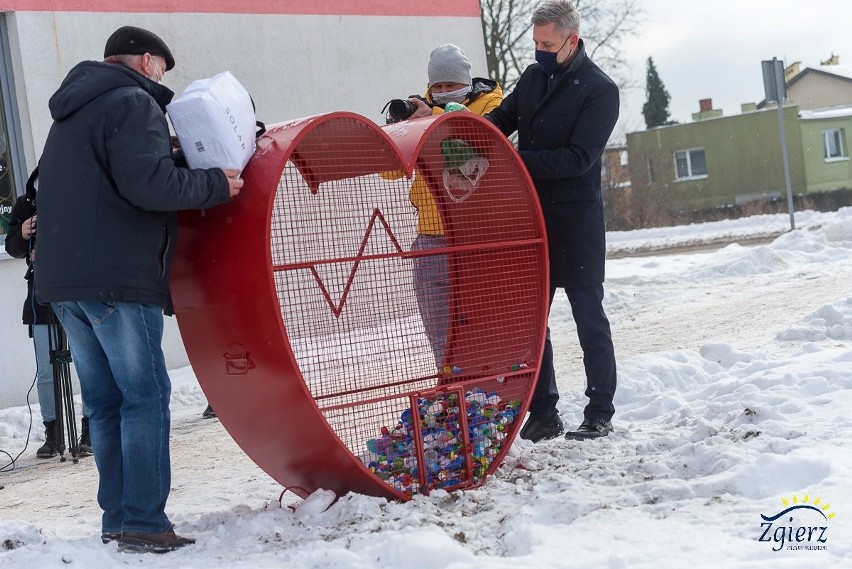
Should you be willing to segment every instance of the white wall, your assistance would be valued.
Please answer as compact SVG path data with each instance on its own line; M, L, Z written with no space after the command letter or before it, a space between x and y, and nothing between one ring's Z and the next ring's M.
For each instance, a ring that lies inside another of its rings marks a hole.
M0 409L13 406L26 405L27 393L35 378L35 364L33 343L28 334L28 327L22 324L22 310L26 297L26 282L23 277L26 271L25 260L13 259L3 252L0 256L0 294L3 300L3 310L0 310L0 326L4 333L0 358ZM164 336L162 345L168 369L173 369L190 365L175 318L165 318ZM79 393L79 386L75 370L72 365L72 377L75 393ZM29 397L31 403L37 402L37 391L34 387Z
M178 94L193 80L229 69L246 87L256 103L258 119L268 124L338 110L352 111L383 124L382 108L388 100L422 92L426 87L429 52L436 46L447 42L459 45L471 61L473 76L488 76L479 17L396 17L204 14L113 14L29 12L8 15L16 82L28 162L33 163L39 154L51 124L47 102L71 67L83 60L102 60L104 42L118 26L130 24L150 29L165 39L176 59L176 67L166 75L164 83Z
M444 43L458 44L471 60L473 76L488 76L480 17L241 14L169 14L32 11L6 13L24 149L29 171L36 164L51 124L47 102L69 70L81 60L101 60L106 39L118 26L133 25L149 29L163 38L176 58L176 66L163 80L177 95L193 80L229 70L246 86L256 103L258 119L269 124L337 110L353 111L379 123L385 122L380 110L388 100L422 92L426 87L428 58L432 48ZM0 356L0 407L23 405L35 372L32 344L19 318L25 295L24 262L0 255L0 292L4 301L0 324L6 336ZM167 318L163 345L169 369L188 365L188 359L174 318ZM457 3L443 12L452 13L461 6ZM471 0L460 0L470 13Z
M2 349L0 349L0 408L26 404L26 391L34 379L35 371L34 352L32 342L28 337L27 328L21 321L22 308L26 297L26 282L23 278L26 270L25 260L11 259L4 254L0 260L0 291L3 301L3 308L0 312L0 325L3 331ZM36 401L35 388L33 390L31 401Z

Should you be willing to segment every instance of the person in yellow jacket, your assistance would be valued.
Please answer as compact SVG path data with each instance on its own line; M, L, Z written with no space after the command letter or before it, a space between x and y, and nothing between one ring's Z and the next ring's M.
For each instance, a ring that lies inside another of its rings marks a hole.
M498 107L503 99L502 89L497 82L488 79L471 77L471 66L463 51L453 44L444 44L431 51L428 67L428 86L424 96L425 102L416 98L408 99L418 107L411 118L442 114L447 103L461 103L468 111L483 115ZM449 289L448 266L446 253L417 258L414 262L414 286L419 310L438 370L453 364L444 360L447 326L449 315ZM436 202L426 182L422 176L416 174L409 193L410 200L418 212L417 236L411 247L412 251L445 248L444 229Z

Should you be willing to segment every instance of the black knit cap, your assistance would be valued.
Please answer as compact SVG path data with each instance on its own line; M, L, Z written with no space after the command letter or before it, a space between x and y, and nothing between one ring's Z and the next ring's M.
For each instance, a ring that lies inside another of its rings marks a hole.
M141 55L147 53L165 58L167 71L175 67L175 61L168 47L160 37L153 33L144 29L132 26L123 26L115 31L108 39L105 46L104 58L117 55Z

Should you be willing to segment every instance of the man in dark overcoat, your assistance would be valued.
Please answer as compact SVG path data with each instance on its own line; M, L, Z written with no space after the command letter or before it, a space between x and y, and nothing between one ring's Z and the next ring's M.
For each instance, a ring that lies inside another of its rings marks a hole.
M619 95L617 86L586 54L583 40L579 36L580 15L569 0L545 0L533 13L532 20L537 62L526 69L515 87L498 108L485 116L507 135L517 131L519 153L536 187L547 229L550 266L550 298L551 304L557 288L564 288L570 302L584 359L589 402L584 411L584 419L577 429L566 434L566 438L587 439L605 436L612 430L613 400L616 387L616 364L609 322L602 307L605 255L605 224L601 188L601 157L618 117ZM565 430L556 408L559 397L553 364L553 350L548 330L542 362L527 422L521 432L521 437L535 442L560 436Z

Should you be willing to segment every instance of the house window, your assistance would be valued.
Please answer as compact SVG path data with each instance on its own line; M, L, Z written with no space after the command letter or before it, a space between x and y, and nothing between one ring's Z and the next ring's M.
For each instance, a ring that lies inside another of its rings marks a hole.
M823 131L824 147L824 155L826 160L831 160L845 158L843 143L842 129L832 129Z
M681 179L702 178L707 176L707 170L704 149L689 149L675 152L675 165L676 179L681 180Z

